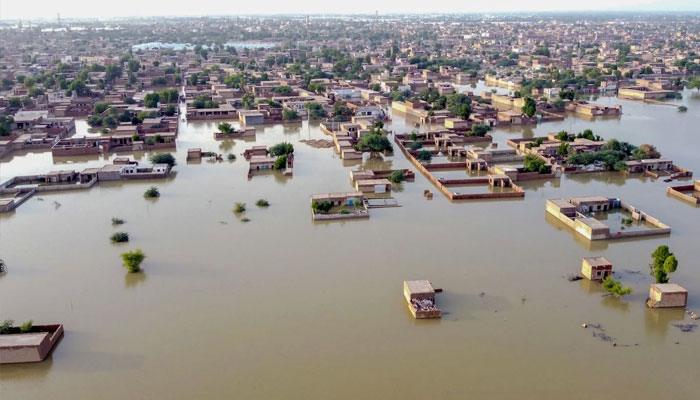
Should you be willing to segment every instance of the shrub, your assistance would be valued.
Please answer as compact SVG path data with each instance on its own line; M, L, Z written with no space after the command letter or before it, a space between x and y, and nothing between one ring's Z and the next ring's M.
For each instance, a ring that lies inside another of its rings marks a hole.
M399 183L405 180L405 172L401 170L397 170L395 171L391 171L393 172L389 175L388 180L394 183Z
M259 207L267 207L269 206L269 202L267 200L263 199L259 199L258 201L257 199L256 205Z
M235 161L236 159L236 155L232 153L230 153L227 155L227 159L230 161Z
M411 142L410 149L415 151L420 149L423 147L422 143L418 141Z
M682 105L678 107L678 111L681 112L685 112L689 109L685 106Z
M0 326L0 334L8 334L13 326L14 322L13 320L4 320Z
M119 243L128 242L129 240L129 234L125 232L115 232L115 233L111 235L110 240L115 243Z
M246 211L246 205L245 203L237 202L234 207L234 213L238 213L238 214L242 213Z
M118 218L114 217L111 219L111 223L114 225L120 225L125 223L125 220Z
M250 222L250 219L246 217L245 217L241 219L241 222L248 223L246 222Z
M281 170L286 168L288 159L286 154L278 157L275 161L273 166L275 170Z
M632 289L629 287L625 287L618 281L611 276L607 276L602 284L603 288L608 292L616 296L623 296L627 294L632 293Z
M0 274L2 274L6 272L6 266L5 262L1 259L0 260Z
M419 152L417 156L417 159L421 161L430 161L432 158L432 154L431 152L426 150L423 150Z
M140 266L143 261L146 257L143 252L139 249L127 252L120 254L123 261L124 266L127 268L128 272L133 273L140 272L141 270Z
M23 333L28 333L32 330L33 326L33 320L27 320L29 321L25 321L20 327L20 332Z
M160 193L158 188L154 186L152 186L146 190L144 194L144 197L149 198L156 198L160 197Z
M175 165L176 165L176 161L173 155L169 153L160 153L158 154L154 154L150 156L149 161L153 164L167 164L171 166L171 167Z

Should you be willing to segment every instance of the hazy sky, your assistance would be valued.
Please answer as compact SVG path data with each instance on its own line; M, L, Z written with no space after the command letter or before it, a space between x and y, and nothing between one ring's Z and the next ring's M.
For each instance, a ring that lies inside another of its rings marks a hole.
M321 13L415 13L435 12L439 13L480 12L608 10L649 11L700 11L700 0L586 0L582 2L573 2L562 0L492 0L482 1L448 0L433 2L426 2L399 0L371 0L329 1L317 0L287 1L271 0L266 2L226 0L183 1L173 0L121 0L114 2L75 0L0 0L0 19L55 19L59 12L62 18L107 18L124 16L195 15L271 14L278 13L316 14Z

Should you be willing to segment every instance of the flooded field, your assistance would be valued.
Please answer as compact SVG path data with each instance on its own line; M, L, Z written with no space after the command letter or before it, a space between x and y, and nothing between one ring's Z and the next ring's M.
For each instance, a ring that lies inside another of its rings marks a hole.
M644 303L648 293L650 253L660 244L668 244L681 262L671 280L689 289L688 309L700 311L700 210L666 194L667 182L609 173L565 176L558 180L518 182L526 193L524 199L450 202L421 174L393 190L400 208L372 209L370 219L313 223L309 195L352 190L348 172L358 166L375 169L414 168L398 150L393 157L346 164L329 148L315 148L299 141L327 138L314 122L301 124L258 127L256 141L214 141L215 122L182 122L177 148L175 174L166 180L100 184L87 191L35 196L11 214L0 214L0 256L7 263L8 273L0 278L0 319L64 324L67 333L52 355L40 364L0 366L0 399L137 398L337 399L488 398L496 399L697 398L700 363L700 330L684 334L673 323L693 323L682 310L649 310ZM687 91L677 103L688 105L688 113L679 113L674 107L600 98L599 104L623 104L622 118L590 120L569 116L566 120L529 127L497 129L491 133L501 149L510 138L539 136L565 129L575 133L589 128L606 139L616 138L636 144L651 143L675 163L700 173L700 100ZM673 227L670 236L589 243L545 213L546 198L599 195L622 198ZM77 169L109 163L116 155L59 159L48 153L18 153L0 162L0 179L58 169ZM248 163L240 154L254 145L269 145L288 140L295 145L294 177L271 173L247 178ZM580 271L582 257L601 255L610 260L621 281L635 291L622 299L604 297L600 285L588 281L568 282L567 277ZM444 315L441 320L415 321L402 298L402 281L426 278L445 291L436 300ZM127 274L118 254L139 247L147 256L142 274ZM187 148L237 155L236 161L186 163ZM397 118L387 127L400 134L414 129L412 121ZM130 233L130 243L113 245L108 238L116 229ZM149 185L158 185L162 197L148 202L142 195ZM247 203L246 224L231 210L236 202ZM439 171L438 176L469 178L465 171ZM112 216L127 220L119 229L110 225ZM260 197L270 201L268 209L254 206ZM431 201L422 196L425 188L436 193ZM148 154L134 154L136 160L146 164Z

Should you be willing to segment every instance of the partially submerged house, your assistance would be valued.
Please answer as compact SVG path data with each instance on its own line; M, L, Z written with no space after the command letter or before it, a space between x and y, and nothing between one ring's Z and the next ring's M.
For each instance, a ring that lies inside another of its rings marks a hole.
M581 198L571 198L567 201L563 199L550 199L546 201L546 211L563 223L588 240L602 240L667 234L671 233L671 227L665 224L654 217L616 198L594 197L583 197ZM637 230L623 230L612 232L610 227L594 217L590 213L611 211L616 209L627 212L633 221L645 222L652 228Z
M612 275L612 263L608 261L605 257L587 257L582 259L582 267L581 272L583 276L590 280L602 281L607 277Z
M26 363L43 361L55 346L63 334L64 330L62 325L38 325L33 327L29 332L22 333L19 328L10 328L10 334L0 334L0 364Z
M441 317L441 310L435 306L435 295L437 291L433 288L430 282L426 280L414 280L412 281L404 281L403 290L404 296L408 304L409 311L416 319L439 318Z
M687 303L688 294L687 290L677 284L671 283L667 283L663 284L651 284L650 287L649 298L647 302L648 307L653 308L682 307L685 307Z

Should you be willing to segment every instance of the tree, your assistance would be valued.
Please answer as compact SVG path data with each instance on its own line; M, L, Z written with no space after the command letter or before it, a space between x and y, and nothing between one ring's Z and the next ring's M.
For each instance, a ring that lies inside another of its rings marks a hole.
M645 159L657 159L661 157L661 155L653 145L647 144L642 144L634 153L634 158L638 160Z
M696 90L700 91L700 77L695 77L690 80L689 81L686 86L689 89L698 89Z
M530 97L526 97L524 101L525 102L522 108L522 112L528 116L530 118L534 116L536 112L536 102Z
M217 127L220 133L227 134L231 134L233 131L234 130L230 123L226 122L220 122Z
M6 272L6 266L5 262L1 259L0 260L0 274L2 274Z
M309 118L314 119L321 119L326 117L327 115L326 111L323 109L322 105L316 102L307 102L305 106L306 109L309 115Z
M290 121L298 120L299 119L299 115L297 111L285 109L282 113L283 120Z
M392 152L393 148L388 138L378 133L369 132L371 133L366 134L357 142L356 146L356 150L361 151L368 151L372 153L375 153L387 151Z
M241 102L244 108L248 109L252 109L255 103L255 97L251 94L246 93L247 94L242 95Z
M394 170L396 171L392 171L388 178L388 180L394 183L399 183L405 180L405 172L402 170Z
M280 155L275 161L273 167L276 170L281 170L286 169L287 165L288 157L287 155Z
M421 150L417 155L417 159L421 161L430 161L432 158L432 154L430 151L426 150Z
M11 133L11 124L12 124L14 120L12 116L6 116L0 115L0 136L9 136Z
M287 142L283 142L277 144L270 147L269 152L271 156L277 156L286 155L290 154L294 152L294 148L292 144Z
M551 172L551 166L546 164L543 160L536 156L531 154L527 154L524 158L524 172L536 172L542 174L546 174Z
M618 281L609 275L604 280L602 283L603 288L608 292L616 296L620 297L633 292L631 287L623 287L622 283Z
M650 265L651 272L650 273L655 279L655 283L668 283L670 274L674 273L677 269L678 265L678 261L674 254L670 251L669 247L665 245L661 245L651 254L652 262Z
M149 157L149 161L153 164L167 164L172 167L172 166L176 165L176 161L174 156L170 153L161 153L157 154L153 154Z
M96 115L100 115L101 114L109 108L109 103L105 102L97 102L94 107L94 111L92 112Z
M146 190L144 194L144 197L149 198L156 198L160 197L160 193L158 188L154 186L152 186Z
M144 98L144 106L148 108L154 108L158 107L158 103L160 102L160 97L159 93L153 92L155 93L148 93Z
M136 273L141 271L141 264L146 257L143 252L139 249L136 250L122 253L121 256L124 265L127 269L129 273Z

